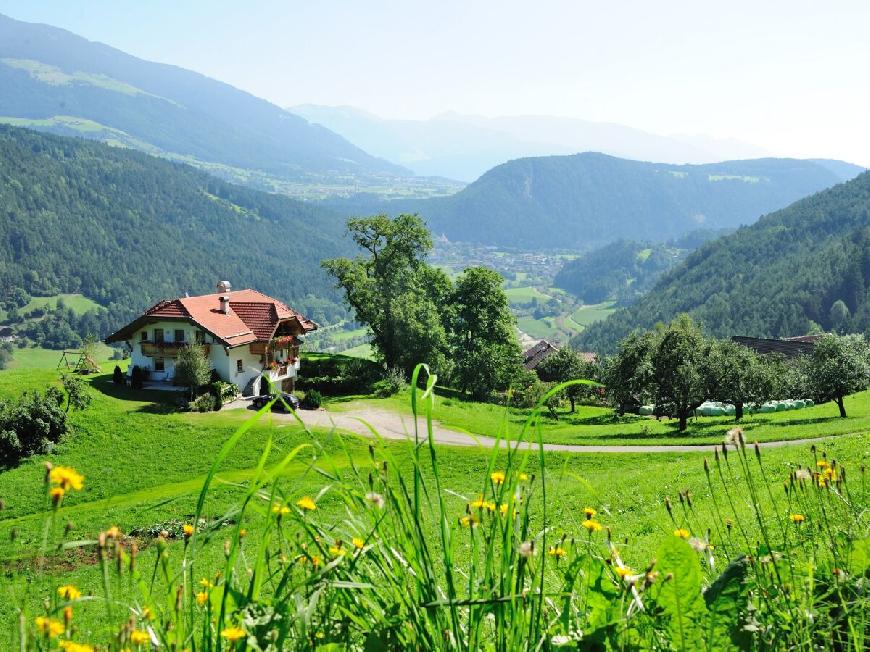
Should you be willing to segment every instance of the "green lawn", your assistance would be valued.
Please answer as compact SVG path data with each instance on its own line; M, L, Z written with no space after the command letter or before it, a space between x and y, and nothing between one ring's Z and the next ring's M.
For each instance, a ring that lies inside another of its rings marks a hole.
M13 358L9 365L9 369L56 369L61 359L62 351L35 347L13 349ZM108 362L114 350L102 343L97 343L96 363L103 365ZM120 360L112 365L120 363Z
M582 306L573 312L570 317L579 330L581 330L590 324L605 319L615 310L613 302L605 302L600 304L588 305Z
M515 305L520 304L526 304L530 303L535 299L542 301L546 301L550 299L550 295L542 292L534 286L523 286L521 287L506 288L505 292L510 303Z
M371 360L375 359L374 351L371 344L365 343L345 350L341 352L341 355Z
M88 311L100 308L99 304L81 294L75 293L70 294L61 294L48 297L33 297L26 305L19 309L19 313L23 315L35 308L56 308L59 299L63 299L64 304L78 314L83 314ZM0 311L0 322L6 321L6 311Z
M736 424L731 417L699 417L692 419L685 433L678 433L676 420L628 415L617 418L611 408L579 406L575 415L561 409L558 419L548 417L543 420L542 431L544 442L566 444L612 444L647 445L670 444L705 444L721 442L725 433ZM849 433L870 432L870 390L848 397L845 404L850 418L840 419L836 404L828 403L798 410L746 416L741 424L749 441L787 440ZM529 414L529 410L511 409L506 413L505 408L497 405L437 397L433 416L444 426L475 434L494 436L504 432L513 439L518 435ZM338 411L352 411L361 407L379 407L410 414L408 397L404 394L384 399L368 399L330 404L329 408Z
M43 483L45 461L73 466L86 476L84 491L70 494L59 519L52 524L51 541L65 525L70 528L68 539L90 539L113 524L125 531L161 526L168 520L190 521L201 483L222 445L252 413L244 410L201 414L177 413L164 403L168 395L160 392L135 392L113 386L109 374L89 378L95 400L89 410L72 415L73 432L49 455L31 459L0 473L0 495L6 506L0 514L0 569L0 649L8 649L17 604L25 604L33 613L58 584L72 582L93 595L101 595L101 573L94 557L75 550L49 550L43 573L33 572L50 511ZM599 510L602 522L613 528L626 562L643 567L657 544L671 530L662 499L688 489L695 498L695 509L708 516L711 508L700 454L658 455L567 455L545 454L550 524L556 534L577 529L578 508L588 504ZM241 498L266 441L274 440L268 463L274 464L299 444L317 444L317 448L307 449L286 469L282 489L288 502L306 494L319 495L317 519L340 524L345 517L345 505L329 491L335 474L345 474L353 462L365 477L370 464L367 440L320 431L310 435L293 423L265 418L252 427L225 461L205 505L206 518L220 517ZM449 509L461 516L466 502L476 496L484 484L491 452L486 450L437 447L442 490ZM493 406L475 406L439 400L435 417L466 421L494 435L505 412ZM0 398L56 382L56 371L20 368L0 372ZM866 435L840 438L824 445L831 455L857 466L868 458ZM205 543L195 572L206 577L223 564L223 538L219 532ZM79 605L75 621L84 634L94 629L103 609L98 601ZM807 449L765 451L765 458L785 475L787 461L807 461ZM396 442L376 444L378 455L391 454L401 469L409 465L410 445ZM146 570L156 561L154 541L144 534L135 537L141 550L138 565ZM851 425L868 427L866 395L851 398L847 406L857 414ZM256 541L268 510L252 510L244 523L251 541ZM840 422L827 419L830 406L818 406L811 414L826 423L828 433ZM182 552L181 542L170 544L170 555L176 559ZM384 404L399 408L406 397L385 400ZM807 435L819 424L808 422L805 426ZM778 486L783 478L775 477L770 481Z

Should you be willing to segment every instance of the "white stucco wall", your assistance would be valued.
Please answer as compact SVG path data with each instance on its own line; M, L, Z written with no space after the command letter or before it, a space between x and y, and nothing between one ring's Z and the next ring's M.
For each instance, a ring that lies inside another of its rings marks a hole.
M210 345L208 358L211 366L224 381L235 383L243 393L251 379L256 381L249 390L256 394L261 391L259 380L264 371L260 355L251 353L249 344L233 348L227 348L210 334L203 331L205 343ZM163 328L165 342L175 342L175 330L184 330L184 342L192 343L196 341L196 331L202 331L192 324L183 322L163 321L150 324L136 333L130 343L132 348L130 369L136 365L149 371L149 380L158 381L170 381L174 376L174 358L164 357L164 372L154 371L154 361L157 356L146 356L141 352L142 331L147 331L147 342L154 342L154 330ZM269 372L271 378L280 385L280 381L286 378L295 377L298 366L298 360L296 365L290 365L286 375L280 376L274 372ZM238 361L242 363L242 372L238 371Z

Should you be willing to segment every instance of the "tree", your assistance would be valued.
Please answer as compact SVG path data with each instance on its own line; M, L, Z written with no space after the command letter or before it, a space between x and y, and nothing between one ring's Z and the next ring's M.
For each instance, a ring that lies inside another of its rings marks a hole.
M507 297L502 288L503 279L496 271L475 267L468 268L458 280L452 298L452 323L450 328L455 369L454 379L459 389L478 399L485 398L494 391L507 388L521 366L521 351L515 334L513 317L510 311Z
M124 385L125 382L123 373L119 366L115 365L113 372L113 383L116 385Z
M807 359L806 380L817 401L835 400L842 418L847 416L844 404L844 397L867 388L870 381L870 353L864 335L849 335L841 336L829 334L821 337L815 344L812 354Z
M663 332L652 352L650 361L652 369L655 402L657 411L664 408L679 419L679 429L682 433L686 428L688 417L706 400L711 390L711 367L709 363L709 356L711 345L688 315L683 314L669 324Z
M68 413L70 409L77 410L83 410L91 403L92 397L88 390L88 384L80 377L73 375L64 374L61 379L64 390L66 394L66 405L65 412Z
M850 312L848 307L845 302L838 298L832 305L829 312L829 318L832 328L837 332L843 332L850 317Z
M651 358L658 336L657 332L651 331L642 334L632 333L620 342L617 354L606 359L603 364L602 374L606 395L620 416L627 411L644 404L652 398L652 367Z
M542 381L558 383L580 379L591 379L595 372L594 366L588 362L576 351L570 347L565 346L543 360L536 370ZM573 385L565 390L565 395L570 403L571 413L575 412L576 402L584 393L588 392L588 388L581 385Z
M356 320L368 326L372 332L374 346L388 368L407 368L407 364L403 364L403 354L407 353L407 342L401 333L403 321L411 315L424 313L424 322L430 322L432 310L417 303L432 300L418 294L420 272L425 266L423 259L432 247L431 236L422 219L415 215L402 214L394 219L383 214L370 217L349 219L346 227L354 242L367 253L367 257L330 259L322 261L322 267L336 279L337 287L344 291L346 302L355 310Z
M195 397L196 389L208 383L211 375L211 367L202 347L195 345L187 345L179 350L175 366L175 382L188 388L191 399Z
M759 405L773 398L782 383L777 382L781 375L781 364L776 360L760 356L746 346L727 340L712 344L708 363L712 374L712 386L709 398L733 404L735 408L735 420L739 422L743 418L744 406L750 404Z

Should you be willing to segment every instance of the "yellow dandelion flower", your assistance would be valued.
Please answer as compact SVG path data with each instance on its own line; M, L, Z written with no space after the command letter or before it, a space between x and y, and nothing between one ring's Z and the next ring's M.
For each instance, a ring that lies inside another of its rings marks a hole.
M339 544L330 546L329 549L330 555L335 558L345 554L345 552L341 544Z
M54 638L60 636L65 630L63 623L55 619L39 616L33 620L38 631L44 635Z
M357 537L353 537L352 542L353 546L357 549L362 549L364 546L364 540L361 538Z
M71 641L60 641L58 644L60 648L64 652L94 652L95 648L89 644L79 643Z
M562 547L558 546L553 546L548 549L548 555L555 558L561 558L566 555L566 551Z
M316 504L312 498L308 496L304 496L296 502L296 506L303 510L310 511L314 511L316 508Z
M487 503L481 494L478 498L470 503L469 504L470 507L476 509L480 509L484 508Z
M150 636L146 631L142 630L133 630L130 634L130 642L135 645L140 645L145 644L150 642Z
M59 596L68 601L72 601L76 600L81 596L81 592L76 586L72 585L64 585L59 587L57 591Z
M590 519L596 515L597 511L593 508L589 507L585 507L583 511L587 519Z
M597 532L602 529L602 525L597 521L593 519L589 518L589 519L583 521L582 526L590 532Z
M73 489L80 490L83 488L84 476L80 474L71 467L58 466L52 468L49 474L49 479L51 483L57 485L65 490Z
M499 511L502 516L506 516L508 512L509 507L507 503L501 503L499 507Z
M806 520L804 515L802 514L794 513L796 514L791 514L789 518L794 523L801 523L805 521Z
M275 505L271 508L273 513L279 516L283 516L289 514L291 510L289 506L283 505Z
M816 466L820 469L824 469L829 468L830 465L826 460L822 459L817 461Z
M61 487L52 487L49 491L49 496L54 504L58 504L65 494L65 490Z
M674 530L673 535L683 539L687 539L690 537L690 533L687 529L681 528L677 528L679 529Z
M491 473L490 477L493 483L497 485L503 484L506 478L505 472L500 471L495 472Z
M241 530L240 528L238 535L240 539L245 538L247 535L247 530L243 528Z
M620 577L620 578L624 578L631 575L634 575L634 571L631 568L623 566L614 566L613 569L616 575Z
M479 523L479 519L472 515L466 515L461 517L459 522L462 527L471 528L476 527Z
M246 634L245 630L239 627L230 627L225 629L221 631L221 636L225 639L231 642L237 641L243 638Z
M200 586L207 590L213 587L215 585L207 578L202 578L199 582Z
M315 568L319 568L322 564L322 559L317 555L312 555L310 559L312 564Z
M193 525L189 524L184 524L182 527L182 533L185 538L189 538L193 536L195 529Z
M106 530L105 534L107 538L112 538L117 539L121 537L122 533L118 526L112 526Z
M209 597L208 593L204 591L196 593L196 602L200 605L204 605L208 601Z
M518 474L518 480L522 482L528 481L529 477L527 473L522 472Z
M143 618L148 621L153 620L154 616L153 612L150 608L146 607L142 609L142 618Z

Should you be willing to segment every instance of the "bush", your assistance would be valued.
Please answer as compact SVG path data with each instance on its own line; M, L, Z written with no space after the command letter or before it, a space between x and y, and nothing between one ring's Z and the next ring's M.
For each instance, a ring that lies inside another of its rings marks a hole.
M122 386L125 384L125 380L124 375L120 367L116 365L113 371L113 383L116 385Z
M37 391L24 393L18 401L5 401L0 404L0 464L7 466L16 464L22 459L31 455L48 453L67 431L66 412L63 407L64 395L57 387L48 387L43 394Z
M383 373L380 367L372 361L337 355L308 354L302 357L300 365L298 387L301 392L315 389L325 396L332 396L356 394L371 394L375 383L380 379Z
M138 390L142 389L144 383L145 377L145 373L142 368L137 365L134 365L131 372L131 388Z
M201 412L208 412L214 410L216 405L220 404L211 394L207 393L199 396L188 403L188 408L192 411Z
M238 386L233 383L229 383L224 381L219 380L211 383L208 387L210 395L215 399L215 410L219 410L222 405L235 399L240 393Z
M404 374L401 370L395 368L388 371L386 375L372 386L372 393L381 398L385 398L396 394L407 388L408 384L405 379Z
M323 399L322 394L316 390L312 389L307 391L306 391L300 405L304 409L317 409L321 407Z

